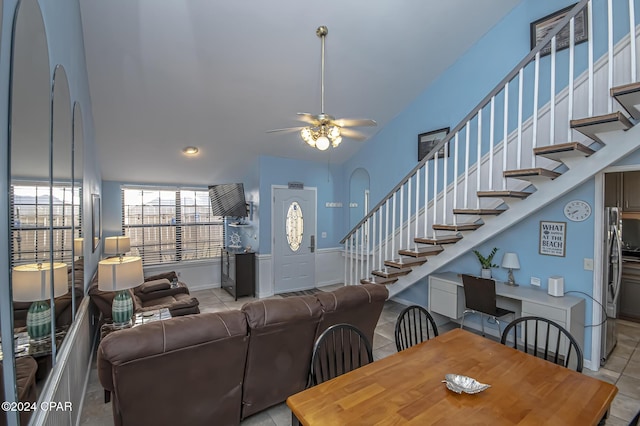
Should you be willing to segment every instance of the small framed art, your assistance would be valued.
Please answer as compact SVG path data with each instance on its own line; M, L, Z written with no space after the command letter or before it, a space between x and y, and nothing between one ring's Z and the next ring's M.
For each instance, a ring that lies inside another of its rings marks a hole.
M575 5L570 6L555 12L535 21L530 24L530 40L532 49L550 32L559 21L563 19L566 15ZM588 31L587 8L585 7L575 16L574 25L574 42L576 45L588 40ZM556 51L568 48L570 44L570 32L569 23L556 35ZM551 49L550 43L539 52L542 57L551 53Z
M446 137L450 130L450 127L440 129L420 134L418 136L418 161L420 161L431 152L440 141ZM438 157L442 158L449 155L448 148L446 151L444 145L438 152Z

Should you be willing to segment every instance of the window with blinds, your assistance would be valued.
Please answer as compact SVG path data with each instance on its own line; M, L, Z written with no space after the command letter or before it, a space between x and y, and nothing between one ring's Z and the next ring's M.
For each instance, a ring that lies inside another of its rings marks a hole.
M27 263L38 263L52 260L58 262L71 263L74 237L80 237L81 223L81 190L65 184L54 184L51 188L48 184L36 183L29 183L10 186L10 208L12 266ZM51 244L53 248L53 260L49 255ZM51 222L49 218L50 208L53 213Z
M144 265L188 261L218 257L224 244L224 226L222 217L212 215L208 191L170 188L162 189L122 187L122 224L123 234L129 236L132 253L141 257Z

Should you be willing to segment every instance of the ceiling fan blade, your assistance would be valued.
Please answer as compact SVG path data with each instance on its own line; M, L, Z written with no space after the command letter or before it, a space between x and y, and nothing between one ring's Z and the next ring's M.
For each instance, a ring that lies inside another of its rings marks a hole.
M266 131L266 133L285 132L293 132L300 131L304 126L302 127L298 127L286 128L270 130Z
M369 119L337 119L332 121L340 127L354 127L373 126L377 125L376 121Z
M343 137L346 137L358 140L364 140L368 138L368 136L358 131L352 129L346 128L342 128L341 127L340 132Z
M297 113L298 117L298 119L305 122L310 124L317 125L318 121L318 120L317 116L307 113Z

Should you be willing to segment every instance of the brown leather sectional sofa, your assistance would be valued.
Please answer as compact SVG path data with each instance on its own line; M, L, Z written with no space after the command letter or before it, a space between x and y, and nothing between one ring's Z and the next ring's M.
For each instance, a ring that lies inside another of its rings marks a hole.
M173 317L177 316L200 313L198 300L190 295L187 286L181 283L176 287L171 287L171 282L179 280L176 273L172 271L151 276L145 277L145 282L141 285L129 291L133 300L134 308L134 312L140 312L165 308L169 309ZM111 318L112 305L116 292L105 292L98 289L98 274L96 272L89 285L88 294L93 302L100 312L103 320L107 320Z
M369 284L343 287L335 291L315 295L265 299L247 303L240 310L184 316L111 333L101 341L98 351L98 374L103 387L112 392L113 421L117 425L158 424L221 425L237 425L242 419L284 401L307 386L313 344L318 335L328 327L339 322L351 323L361 329L371 339L388 293L385 286Z

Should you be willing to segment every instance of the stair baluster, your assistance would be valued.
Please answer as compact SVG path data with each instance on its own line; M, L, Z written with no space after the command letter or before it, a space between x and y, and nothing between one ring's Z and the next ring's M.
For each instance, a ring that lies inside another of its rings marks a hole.
M373 270L372 281L380 283L400 282L389 291L394 294L490 238L505 227L511 226L592 176L604 167L635 149L632 141L602 134L619 129L629 129L634 123L612 108L614 96L636 119L640 119L640 110L633 106L640 103L640 83L636 83L636 26L633 0L628 0L628 25L625 17L621 28L632 27L631 38L614 40L613 0L607 0L607 26L593 27L592 0L580 0L528 55L395 187L345 238L345 250L352 250L348 260L356 263L354 270L358 281L367 281ZM577 30L577 15L586 7L588 33L584 47L576 46L574 40ZM569 27L569 47L560 49L557 35L565 26ZM607 44L609 50L594 61L593 46L596 41L601 45ZM587 64L579 64L574 61L577 48L587 52ZM558 76L569 74L568 84L557 92ZM612 89L613 82L630 77L630 83ZM588 140L574 140L574 128L587 136ZM503 114L496 114L496 100L503 99ZM601 140L617 140L617 146L592 143ZM610 116L593 117L595 111L608 111ZM532 105L527 109L524 104L532 94ZM517 97L511 87L518 79ZM575 119L586 112L590 119ZM495 222L491 217L498 215L505 218ZM570 175L565 179L553 180L562 174ZM457 215L465 215L471 219L459 219ZM439 155L440 148L449 155ZM623 74L616 64L625 67ZM431 257L444 251L449 254ZM464 160L464 170L458 170Z

